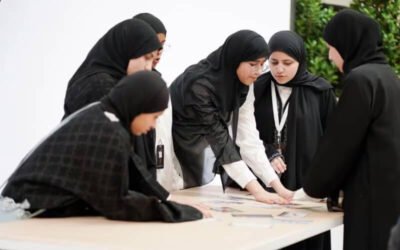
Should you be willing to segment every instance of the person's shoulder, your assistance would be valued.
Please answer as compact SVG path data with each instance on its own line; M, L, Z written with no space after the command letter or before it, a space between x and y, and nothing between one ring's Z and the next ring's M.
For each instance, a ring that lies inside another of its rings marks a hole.
M370 75L370 72L376 70L376 65L374 64L363 64L359 66L352 69L348 74L354 76L366 76Z
M372 96L375 91L381 83L378 81L376 79L374 72L370 70L372 65L362 65L352 70L347 74L343 78L342 83L343 81L343 92L360 95L362 93L366 96Z
M358 78L363 79L373 78L383 73L393 72L392 68L387 64L383 63L382 64L376 63L366 63L368 64L363 64L353 69L347 74L346 78L350 77L354 79L354 78Z
M258 85L258 86L267 84L267 83L269 84L272 78L271 74L272 73L269 72L265 73L259 76L255 82L254 81L254 86Z
M79 96L90 96L101 97L110 90L118 83L118 79L107 73L103 72L95 73L83 76L77 79L71 87L71 91L75 93L74 95Z
M376 65L370 64L365 64L357 67L353 69L347 74L345 76L343 79L345 85L350 84L354 86L365 87L373 85L375 85L378 83L375 79L377 75L376 73L378 69L377 70Z
M314 90L316 90L318 92L328 92L332 90L333 88L332 84L329 81L322 77L318 76L316 76L314 81L313 81L310 83Z
M114 86L116 85L119 79L116 78L108 73L104 72L98 72L100 73L95 73L92 75L88 76L87 80L91 82L93 82L99 85Z
M262 92L266 87L270 85L272 78L271 74L272 73L268 72L267 73L260 75L254 83L254 91L255 93Z
M364 64L366 65L361 65L355 68L354 68L346 74L344 75L343 80L344 81L358 81L360 80L369 78L371 74L371 69L372 69L371 65L370 65Z
M332 88L332 86L330 82L326 79L324 77L318 76L316 80L316 82L329 88Z
M114 82L119 80L110 74L106 72L90 72L92 73L83 74L75 79L74 84L76 83L85 82L97 82L101 81L108 82Z
M120 152L129 150L130 146L130 136L129 132L123 127L119 119L112 113L105 111L100 108L96 115L96 119L94 119L95 122L91 125L95 128L98 128L98 134L100 138L104 141L108 141L109 146L114 148L118 148L122 151Z
M68 124L70 126L82 126L87 129L95 132L102 133L112 134L125 139L129 137L129 135L122 126L119 120L115 114L105 111L104 110L100 102L96 102L89 105L85 107L72 117Z
M215 87L211 80L206 77L199 77L193 81L190 87L191 90L196 93L201 94L208 94L216 92Z
M112 133L116 136L123 140L129 140L130 136L128 131L123 127L118 117L113 113L104 110L100 108L98 116L99 117L99 121L105 129L110 130L110 133Z

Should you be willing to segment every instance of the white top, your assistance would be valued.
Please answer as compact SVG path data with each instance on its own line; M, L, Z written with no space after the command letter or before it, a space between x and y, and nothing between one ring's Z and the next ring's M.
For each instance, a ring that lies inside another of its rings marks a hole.
M254 113L254 99L255 101L253 86L251 84L245 103L239 108L239 118L236 142L240 149L240 153L243 160L229 164L223 165L224 168L228 175L234 180L243 188L252 180L256 178L255 177L248 168L247 165L251 168L256 175L268 186L270 186L270 182L278 178L278 177L271 165L265 153L264 145L259 136L259 133L256 127L256 123Z
M161 116L157 119L156 130L156 142L157 146L160 142L164 145L164 167L161 169L157 169L157 180L164 188L170 192L178 190L183 189L183 179L181 173L180 165L177 159L174 151L172 135L172 106L169 100L168 107Z
M280 143L281 141L281 134L282 130L286 123L287 118L289 111L289 104L288 100L290 96L291 92L291 88L284 87L280 86L275 86L274 82L271 81L271 96L272 100L273 118L276 132L277 142ZM279 99L282 105L279 108L277 94L279 97ZM281 118L279 118L279 113L282 113Z
M253 173L249 170L248 165L252 170L267 186L270 186L270 182L278 178L278 177L270 164L265 152L263 144L259 137L259 133L257 129L254 114L254 94L253 87L251 84L245 103L239 108L239 117L236 142L240 148L240 153L243 160L224 165L223 166L228 175L243 188L252 180L256 179ZM156 130L156 144L161 140L164 145L164 169L157 169L157 181L167 190L171 192L176 190L183 189L183 180L180 171L180 166L173 149L171 129L172 125L172 110L171 105L167 108L157 121ZM291 91L291 88L278 86L278 90L289 89L283 92ZM286 101L290 94L285 97L281 95L282 100Z
M278 84L274 86L277 86L278 90L278 92L280 96L282 103L284 103L285 104L290 96L292 91L292 88L291 87L287 87L283 85ZM271 84L273 84L272 82Z

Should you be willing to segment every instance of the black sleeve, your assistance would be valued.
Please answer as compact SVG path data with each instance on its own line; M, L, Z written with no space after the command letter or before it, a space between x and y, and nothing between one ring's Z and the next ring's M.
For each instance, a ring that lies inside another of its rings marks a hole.
M78 180L80 186L85 188L79 188L80 198L90 205L97 211L104 216L110 219L118 220L141 221L157 221L178 222L195 220L203 218L201 212L194 208L189 206L167 201L168 193L147 171L140 161L136 156L131 154L130 147L120 140L116 139L119 135L109 135L113 139L113 145L109 146L108 150L104 151L108 157L104 160L108 162L103 166L94 166L92 170L96 172L96 177L89 182L85 180ZM128 168L136 168L138 176L136 179L141 181L137 185L141 187L139 190L130 190L129 185ZM127 163L132 162L131 166Z
M220 165L229 164L241 160L240 155L229 133L228 126L221 116L215 100L212 100L211 94L207 87L206 87L201 84L194 84L192 88L192 93L193 103L191 107L197 116L198 122L201 126L205 127L208 132L206 138L210 145Z
M129 167L130 177L129 182L131 182L129 186L134 188L135 190L147 195L151 196L155 196L162 200L166 200L169 196L169 192L162 187L156 180L154 177L143 164L141 158L134 154L133 154L129 162Z
M355 165L359 156L369 127L372 111L372 92L368 84L363 81L355 79L349 75L345 80L345 87L339 102L328 123L327 128L314 158L303 186L306 193L313 197L325 197L335 192L340 189L349 173Z
M283 157L283 155L277 151L273 144L268 144L264 143L264 146L266 154L269 160L270 161L271 161L277 157Z
M154 197L144 196L146 195L133 191L129 191L124 195L115 200L115 209L108 209L109 206L104 206L100 212L106 217L110 219L117 220L142 221L155 221L176 222L180 222L197 220L202 218L201 212L194 208L189 206L170 201L161 201Z

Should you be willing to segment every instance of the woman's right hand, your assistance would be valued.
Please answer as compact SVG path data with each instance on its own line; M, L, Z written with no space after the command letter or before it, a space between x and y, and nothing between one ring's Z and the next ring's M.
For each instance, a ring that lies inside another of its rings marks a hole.
M278 195L286 200L291 201L294 195L294 192L290 190L283 186L283 185L279 179L277 178L270 182L270 184L275 191L276 191Z
M199 203L187 203L184 205L188 205L193 207L200 211L203 215L203 218L212 218L213 216L211 211L209 207L203 204Z
M284 161L281 157L278 157L274 158L271 162L270 161L271 165L276 172L276 173L281 174L285 172L287 168L287 167Z
M290 201L283 198L276 194L265 191L264 191L254 194L254 196L257 201L269 204L289 204L290 202Z
M268 192L260 185L256 179L255 179L251 181L245 187L256 200L257 201L269 204L289 204L290 200L285 199L276 194ZM277 181L280 183L279 179L273 181L274 185Z

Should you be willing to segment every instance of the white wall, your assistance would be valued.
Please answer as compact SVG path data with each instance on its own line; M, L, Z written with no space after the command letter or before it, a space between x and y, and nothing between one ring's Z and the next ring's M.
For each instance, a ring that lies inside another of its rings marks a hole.
M0 0L0 84L1 88L0 107L1 120L0 131L0 180L1 184L9 176L26 153L61 120L63 112L63 103L67 82L96 41L113 25L140 12L150 12L161 18L168 30L167 44L172 46L166 49L158 69L162 72L165 79L170 82L188 66L198 61L222 44L228 35L240 29L252 29L263 35L267 39L276 31L290 28L290 0L272 1L259 0L245 1L227 0L223 1L211 0L194 1L186 0L172 0L144 1L120 0L113 1L99 0Z

